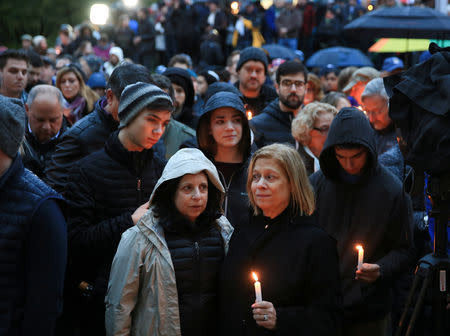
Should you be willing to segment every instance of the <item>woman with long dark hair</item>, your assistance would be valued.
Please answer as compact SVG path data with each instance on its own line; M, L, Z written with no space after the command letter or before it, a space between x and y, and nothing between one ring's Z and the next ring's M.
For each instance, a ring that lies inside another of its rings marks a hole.
M231 92L218 92L209 97L203 108L203 113L200 118L197 130L197 138L199 149L213 162L217 169L222 183L225 187L224 214L233 226L237 225L243 215L248 214L248 199L246 189L246 172L251 152L251 138L249 125L245 113L244 103L239 96Z

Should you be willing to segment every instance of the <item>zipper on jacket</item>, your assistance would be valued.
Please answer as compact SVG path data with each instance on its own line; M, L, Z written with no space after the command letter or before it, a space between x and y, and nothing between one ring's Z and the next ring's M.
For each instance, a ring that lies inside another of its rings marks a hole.
M198 261L199 259L199 245L197 241L195 242L194 243L194 261Z
M137 179L136 191L137 190L138 194L138 198L139 206L142 202L142 180L139 176Z
M223 174L219 171L218 172L223 181L223 183L225 190L224 209L224 214L225 218L227 216L228 202L228 193L233 177L236 172L235 170L231 176L228 184L226 184L226 181Z

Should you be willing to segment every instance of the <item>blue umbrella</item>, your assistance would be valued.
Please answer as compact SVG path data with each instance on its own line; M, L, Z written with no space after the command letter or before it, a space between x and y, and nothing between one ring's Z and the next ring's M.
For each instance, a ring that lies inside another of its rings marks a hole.
M262 49L266 50L270 59L281 58L287 60L292 60L298 57L295 52L295 51L291 49L281 45L275 44L266 44L261 47Z
M306 62L306 66L311 68L316 67L323 67L328 64L332 64L338 67L356 66L358 67L369 66L373 66L373 64L369 58L363 53L357 49L342 47L332 47L330 48L322 49L313 54Z

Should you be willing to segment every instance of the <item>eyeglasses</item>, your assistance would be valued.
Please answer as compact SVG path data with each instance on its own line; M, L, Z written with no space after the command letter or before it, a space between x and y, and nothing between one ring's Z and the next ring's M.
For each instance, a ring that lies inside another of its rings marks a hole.
M329 129L329 126L324 126L320 128L314 127L313 126L313 130L315 130L319 132L323 135L328 133Z
M293 84L294 86L295 84L296 89L302 89L304 88L306 83L303 81L298 80L296 81L288 80L286 79L281 81L281 86L285 87L286 88L291 88Z

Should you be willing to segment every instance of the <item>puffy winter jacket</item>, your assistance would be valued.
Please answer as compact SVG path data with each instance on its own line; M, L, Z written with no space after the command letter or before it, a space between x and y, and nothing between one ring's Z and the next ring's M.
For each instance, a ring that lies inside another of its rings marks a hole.
M105 99L97 102L95 106L94 111L74 124L64 135L57 147L45 172L47 176L49 185L53 187L56 191L62 192L66 186L68 173L73 164L89 154L101 149L104 147L106 141L111 133L116 130L118 126L118 122L114 120L111 114L104 110L103 106L107 103Z
M275 143L288 143L295 146L295 141L291 133L291 125L293 117L292 113L283 112L279 107L279 99L276 99L269 104L263 111L261 114L255 117L250 120L250 125L254 134L254 140L258 148Z
M118 140L118 131L110 135L104 149L91 154L78 162L69 173L67 190L64 194L68 202L68 227L70 272L67 286L76 290L82 280L93 286L93 301L102 304L105 296L111 263L123 232L133 226L132 215L135 210L147 201L158 179L161 175L164 164L158 157L154 155L152 149L136 152L128 152Z
M180 252L174 245L179 237L178 243L182 240L180 236L174 237L174 229L179 235L182 231L172 226L169 234L170 238L166 240L166 232L170 225L162 222L163 218L155 213L153 205L136 225L125 232L122 237L113 262L106 300L106 321L107 335L136 335L147 336L154 335L181 336L180 305L182 309L185 302L180 302L177 286L180 277L186 279L186 275L180 275L180 260L177 255L171 254ZM187 174L196 174L203 171L207 174L209 181L223 194L224 190L214 166L198 149L182 149L170 159L150 198L150 205L158 189L164 182L181 177ZM216 244L210 242L215 240L215 235L207 229L206 235L210 238L197 240L187 249L193 252L195 257L204 258L203 262L193 264L200 267L207 265L207 252L215 249ZM227 252L233 229L226 217L222 216L214 221L211 227L218 231L223 241L223 250ZM195 281L192 285L194 293L193 299L201 300L205 298L202 294L194 289L202 282ZM211 276L211 270L204 269L195 271ZM179 284L179 288L188 284Z

